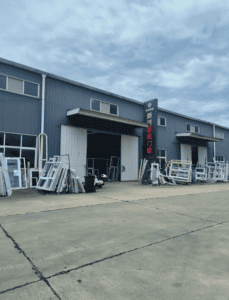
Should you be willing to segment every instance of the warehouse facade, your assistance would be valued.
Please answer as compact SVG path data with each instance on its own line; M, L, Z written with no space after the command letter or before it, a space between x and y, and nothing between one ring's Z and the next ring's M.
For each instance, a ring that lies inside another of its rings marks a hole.
M158 107L156 112L157 124L150 124L149 108L151 100L144 102L137 101L95 88L45 72L0 58L0 152L4 152L6 157L25 157L26 161L30 161L31 168L37 168L39 164L40 153L39 148L43 148L42 156L45 158L46 140L38 137L41 132L48 136L48 158L58 155L70 154L70 167L76 170L78 176L83 179L86 173L85 168L93 168L98 171L98 175L106 173L112 155L118 159L116 163L120 168L118 181L137 180L141 158L145 157L148 152L146 144L146 137L148 125L154 125L155 129L153 139L157 151L153 153L153 160L158 158L162 168L165 161L172 159L192 160L195 165L198 161L203 164L205 158L210 162L214 156L218 159L229 160L228 150L229 132L228 128L175 113Z

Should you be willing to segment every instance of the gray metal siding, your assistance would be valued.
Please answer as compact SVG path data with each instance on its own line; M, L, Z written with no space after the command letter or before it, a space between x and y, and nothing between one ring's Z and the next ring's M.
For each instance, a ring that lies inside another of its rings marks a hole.
M219 142L216 142L216 156L224 156L224 158L225 162L229 161L229 131L216 126L215 125L215 129L216 131L224 133L224 139ZM213 147L213 142L212 144L212 149Z
M175 159L179 159L180 155L179 154L179 144L176 144L178 141L176 137L176 133L181 133L186 132L186 123L199 126L200 128L200 134L203 135L213 137L213 126L209 124L203 123L174 115L160 111L158 111L158 116L165 117L166 119L166 127L158 126L158 149L166 149L167 160ZM216 142L216 155L223 155L229 159L228 155L228 151L229 131L225 129L219 128L218 129L216 125L216 131L223 132L225 137L223 141L219 142ZM208 161L212 161L213 153L213 142L208 142Z
M60 124L67 125L67 121L66 116L67 111L72 109L81 108L86 110L90 110L90 98L94 98L103 101L114 104L119 105L119 116L122 117L143 122L144 115L142 106L134 103L128 103L125 101L108 96L101 93L97 93L65 82L58 81L48 77L46 77L45 106L45 123L44 132L48 135L49 143L49 157L60 153Z
M9 92L7 91L0 90L0 131L19 133L31 134L38 135L41 129L41 99L31 97ZM21 70L17 68L5 65L0 63L0 73L21 79L26 80L32 81L41 85L41 80L40 75L38 75Z

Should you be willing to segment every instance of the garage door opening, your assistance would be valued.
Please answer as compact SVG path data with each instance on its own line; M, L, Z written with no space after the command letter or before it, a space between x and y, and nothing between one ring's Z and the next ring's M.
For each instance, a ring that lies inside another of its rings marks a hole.
M114 159L114 164L118 166L118 172L117 181L121 180L120 170L121 156L121 136L112 134L100 133L89 131L87 135L87 167L89 172L92 173L92 168L95 170L94 173L99 178L101 174L105 174L108 176L109 173L111 155L119 158L119 164L117 163L118 159Z

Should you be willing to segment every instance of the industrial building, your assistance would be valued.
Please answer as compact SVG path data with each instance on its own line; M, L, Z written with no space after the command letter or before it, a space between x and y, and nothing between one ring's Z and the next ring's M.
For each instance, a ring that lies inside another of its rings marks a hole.
M118 181L129 181L138 179L138 172L141 159L148 154L146 137L149 126L153 127L153 150L151 154L154 159L158 159L162 168L166 160L176 159L191 160L194 165L215 159L219 161L229 161L229 128L183 115L157 107L157 101L151 100L143 102L137 101L89 86L11 61L0 59L0 152L4 153L6 157L25 157L31 168L38 168L40 160L58 155L70 154L70 167L76 171L78 176L83 179L88 169L96 170L98 175L108 172L111 156L116 157L118 166L120 171L118 177ZM149 107L154 105L155 109Z

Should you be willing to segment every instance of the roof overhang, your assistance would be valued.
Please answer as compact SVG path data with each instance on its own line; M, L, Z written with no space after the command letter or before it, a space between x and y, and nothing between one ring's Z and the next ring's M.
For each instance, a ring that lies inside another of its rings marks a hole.
M109 114L94 111L90 111L79 108L73 110L67 111L67 116L81 115L91 117L108 120L112 121L126 124L141 128L147 128L150 126L146 123L145 123L138 121L128 119Z
M176 137L190 137L194 138L208 140L206 141L213 142L218 142L222 140L219 138L210 137L201 135L194 133L178 133L177 132Z

